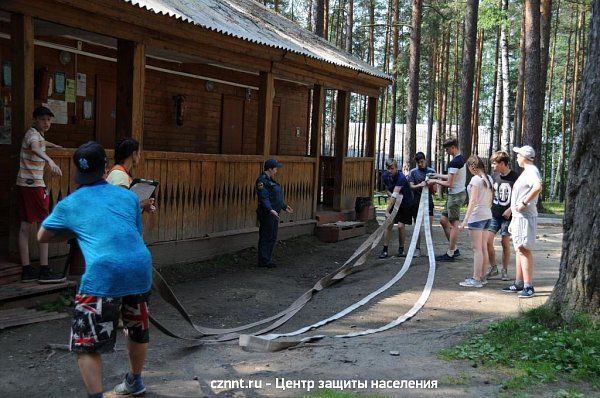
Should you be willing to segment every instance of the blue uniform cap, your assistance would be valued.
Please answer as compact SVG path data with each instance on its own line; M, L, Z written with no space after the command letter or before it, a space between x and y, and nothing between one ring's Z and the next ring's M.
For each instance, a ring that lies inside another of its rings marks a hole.
M284 166L275 159L268 159L264 164L264 170L266 170L274 168L281 168Z

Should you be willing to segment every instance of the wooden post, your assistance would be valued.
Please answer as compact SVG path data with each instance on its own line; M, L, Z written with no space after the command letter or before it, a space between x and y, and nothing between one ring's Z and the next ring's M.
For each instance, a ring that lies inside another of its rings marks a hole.
M344 160L346 156L348 148L348 134L349 112L349 107L350 93L342 90L338 90L336 114L335 141L335 165L336 175L334 187L333 206L334 210L339 211L345 210L346 202L346 198L344 198L343 186L345 175Z
M137 140L140 144L140 149L143 145L143 122L145 74L145 48L144 44L119 39L117 49L117 88L116 111L116 139L131 137Z
M315 158L315 162L313 178L314 189L313 190L313 199L312 214L313 218L316 217L316 211L321 188L320 171L320 162L321 146L324 106L324 87L321 85L315 85L313 89L312 102L311 133L310 152L310 156Z
M377 111L378 97L368 97L367 122L366 147L366 157L374 157L373 162L375 162L375 147L376 133L377 115ZM370 197L373 197L374 185L375 169L373 164L373 169L371 175L370 193Z
M270 149L271 127L273 108L273 100L275 95L274 86L274 78L272 72L260 72L259 100L258 107L258 124L257 139L257 154L262 155L266 159L269 157Z
M20 223L15 185L16 178L19 168L20 149L25 132L31 125L34 102L34 33L32 16L19 14L11 14L11 43L13 58L11 70L12 86L12 116L11 139L11 163L10 177L11 191L9 209L9 239L8 246L10 258L15 259L19 258L18 249L18 239Z

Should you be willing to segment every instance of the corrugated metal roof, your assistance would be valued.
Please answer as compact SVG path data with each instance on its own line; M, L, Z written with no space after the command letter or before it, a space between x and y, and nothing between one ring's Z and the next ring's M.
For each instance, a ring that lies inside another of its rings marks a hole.
M392 78L376 68L336 47L284 17L273 12L254 0L123 0L123 1L158 14L165 15L224 34L259 44L289 51L322 61L390 80Z

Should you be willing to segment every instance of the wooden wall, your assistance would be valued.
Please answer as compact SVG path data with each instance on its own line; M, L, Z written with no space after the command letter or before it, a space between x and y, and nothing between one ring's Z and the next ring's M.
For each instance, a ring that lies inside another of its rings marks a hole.
M255 154L258 104L258 92L251 89L249 98L245 88L216 83L210 92L206 89L204 80L171 74L154 70L146 70L144 118L144 146L148 150L217 154L221 152L221 136L222 104L224 95L244 99L244 112L241 154ZM85 98L93 99L95 108L96 78L116 81L116 63L86 56L71 54L71 61L66 66L60 63L58 50L40 46L35 46L35 69L46 66L51 77L58 71L66 73L66 79L76 79L76 72L87 74L87 97L76 96L76 103L68 103L68 124L54 123L47 136L48 140L72 148L95 138L95 112L92 120L83 120L83 102ZM280 131L277 155L306 156L309 116L309 87L276 80L274 103L280 107L279 126L273 126L274 133ZM177 126L175 118L176 112L173 97L178 94L185 95L185 113L183 126ZM82 50L116 58L116 51L84 43ZM0 62L11 61L10 42L6 39L0 39ZM39 39L75 47L75 43L67 39L43 37ZM64 100L66 95L54 93L48 98L56 100ZM10 94L10 89L2 87L1 95ZM296 127L300 127L300 136L296 137ZM42 104L41 100L35 99L36 105ZM5 25L0 31L7 30Z

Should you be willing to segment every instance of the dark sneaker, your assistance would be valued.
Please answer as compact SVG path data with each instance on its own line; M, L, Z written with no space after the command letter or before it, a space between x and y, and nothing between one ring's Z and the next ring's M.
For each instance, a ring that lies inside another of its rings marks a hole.
M436 256L436 261L439 262L454 262L455 260L455 256L450 256L446 253L445 253L442 255Z
M499 275L498 267L494 265L490 265L492 266L489 266L486 276L486 278L490 279L495 276Z
M66 281L66 276L62 273L58 273L54 272L51 268L46 266L40 268L40 272L38 282L42 284L48 283L60 283Z
M523 288L522 286L518 286L514 283L502 289L503 292L508 293L518 293L518 292L523 290Z
M534 296L535 292L533 286L528 286L530 287L525 287L518 295L519 298L530 298Z
M384 259L388 257L388 252L385 250L383 250L379 256L378 258L380 259Z
M453 257L455 258L460 256L461 254L459 249L457 248L454 253Z
M130 384L128 381L126 376L122 383L118 384L114 389L114 393L117 395L128 395L137 396L142 395L146 392L146 388L141 377L139 377Z
M25 283L30 282L37 281L39 277L39 270L29 265L22 267L21 282Z
M406 253L405 255L404 250L403 248L400 248L397 254L397 257L406 257Z

